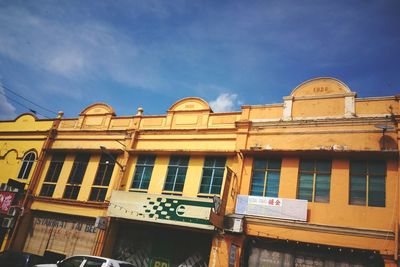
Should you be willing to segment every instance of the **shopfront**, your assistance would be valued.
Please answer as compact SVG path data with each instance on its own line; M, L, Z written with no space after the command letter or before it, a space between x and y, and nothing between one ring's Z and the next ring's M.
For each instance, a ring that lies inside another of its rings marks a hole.
M139 267L150 266L154 267L191 266L195 267L208 266L209 256L211 248L212 234L208 233L192 231L181 229L174 229L169 227L156 225L139 224L123 221L119 221L117 237L114 246L112 257L118 259L130 262Z
M156 267L189 266L208 266L211 248L214 227L209 222L210 211L213 204L211 199L186 198L178 196L154 195L130 192L114 191L111 198L108 214L112 218L111 222L116 230L113 237L114 241L111 257L130 262L139 267L145 266Z
M361 250L348 248L332 247L323 245L295 242L264 238L249 238L246 243L245 254L244 256L245 266L252 267L264 266L275 267L377 267L384 266L382 258L377 252L366 250Z
M55 213L39 212L35 212L30 226L23 251L39 255L43 255L46 253L55 253L67 257L72 255L83 254L89 255L93 253L96 243L98 233L98 229L94 228L95 219L75 216L69 216Z

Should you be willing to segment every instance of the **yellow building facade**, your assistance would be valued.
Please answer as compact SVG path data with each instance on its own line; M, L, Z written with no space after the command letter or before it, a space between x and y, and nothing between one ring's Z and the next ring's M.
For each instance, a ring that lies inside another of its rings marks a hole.
M242 234L222 235L219 240L225 259L230 253L239 257L244 266L382 266L383 262L388 266L397 266L398 244L398 190L399 184L398 139L399 97L384 97L360 99L342 82L331 78L318 78L304 83L295 88L282 104L259 106L244 106L238 129L238 150L243 158L237 189L232 190L238 194L228 205L228 213L240 215L244 224Z
M15 147L20 159L28 151L42 151L43 161L34 161L28 193L32 196L24 203L25 212L16 226L11 244L14 248L56 259L76 254L102 255L126 260L141 266L397 266L398 251L399 181L398 140L399 98L395 96L359 99L342 81L331 78L318 78L300 84L279 104L257 106L245 105L240 112L214 113L204 100L194 97L182 99L173 104L164 115L145 115L140 107L136 115L123 117L116 115L112 107L102 103L97 103L85 108L77 118L42 121L33 120L32 124L20 124L21 118L32 120L32 115L23 115L13 122L0 122L0 132L6 140L8 129L31 129L41 122L46 129L38 130L37 136L18 134L29 141L18 149L17 141L3 141L7 148ZM1 168L9 168L11 177L21 170L21 165L10 168L2 149Z
M39 158L42 154L42 150L48 138L50 130L53 126L53 121L49 120L39 120L34 116L30 114L22 114L13 121L0 121L0 128L0 182L1 186L0 191L2 202L2 208L0 214L0 225L3 225L4 219L8 218L7 212L10 207L14 205L18 205L18 202L22 202L25 195L23 190L28 188ZM0 247L3 251L12 233L8 228L0 227ZM12 185L20 183L22 187L18 193ZM12 202L7 203L6 197Z

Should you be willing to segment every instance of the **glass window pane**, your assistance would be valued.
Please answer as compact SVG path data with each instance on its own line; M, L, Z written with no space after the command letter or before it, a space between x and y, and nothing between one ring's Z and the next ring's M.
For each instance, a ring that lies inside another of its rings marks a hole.
M300 165L300 170L303 171L314 171L314 160L301 160Z
M57 154L53 154L50 165L45 178L45 181L52 182L57 182L63 165L65 157L65 154L63 153L55 153Z
M226 164L226 157L215 157L215 167L217 167L224 168Z
M350 204L361 205L365 205L366 201L366 177L361 175L352 175L350 178Z
M316 171L319 172L329 172L330 174L331 170L331 161L329 160L319 160L317 161L316 162Z
M178 165L181 166L188 166L189 158L188 156L179 156L178 159Z
M299 199L303 199L305 200L312 201L313 185L313 174L301 174L299 178L298 198Z
M280 172L273 171L269 171L267 177L267 178L266 197L278 197L279 187L280 176Z
M215 168L214 171L214 177L217 177L222 178L224 174L225 170L224 168Z
M23 161L21 168L17 177L18 178L26 179L24 178L25 176L25 174L28 163L27 161Z
M203 168L203 176L206 176L211 177L213 172L213 169L211 168Z
M90 154L86 153L81 153L76 155L74 162L68 181L68 183L75 184L81 184L82 181L90 158Z
M179 167L178 171L178 175L181 176L186 176L187 168L188 167Z
M105 170L106 168L106 164L104 164L100 163L98 167L95 179L93 184L96 185L101 185L103 177L104 177Z
M203 176L200 190L200 193L209 193L209 189L211 186L211 177L207 176Z
M99 188L92 188L92 189L89 199L91 201L96 201L99 190Z
M316 177L316 184L314 201L317 202L323 202L328 203L330 198L330 175L328 174L317 174Z
M101 185L104 186L108 186L110 182L114 168L114 164L109 164L109 166L107 166L105 175L103 179L103 181Z
M135 170L134 177L131 188L139 188L142 181L142 176L144 171L144 167L142 166L136 166Z
M33 162L34 163L32 160L30 163L29 161L26 167L24 175L20 178L24 179L28 179L30 173L33 166Z
M208 194L209 192L209 188L210 188L209 184L204 184L203 186L203 183L200 187L200 193Z
M369 164L369 174L372 175L386 175L386 162L382 161L370 161Z
M140 189L144 189L147 190L149 186L149 181L142 181L142 183L140 187Z
M267 161L263 159L255 159L253 165L253 169L256 170L265 170L267 165Z
M366 175L367 173L367 165L366 161L351 161L350 166L350 174L362 174Z
M55 189L55 185L51 184L43 184L40 194L40 196L52 197L53 194Z
M104 201L106 196L107 190L108 189L102 188L98 191L100 191L99 194L97 201Z
M136 164L133 182L132 183L131 188L144 189L148 189L149 184L152 174L155 159L155 155L140 155Z
M69 198L71 194L72 188L71 186L66 186L64 193L63 198Z
M183 189L187 171L187 165L189 160L189 156L171 156L164 187L164 190L181 192Z
M369 180L368 205L371 206L381 207L385 207L385 177L383 176L371 176L370 175Z
M211 189L211 194L220 194L221 192L221 186L213 186Z
M178 165L179 159L179 157L177 156L171 156L169 165Z
M77 199L80 189L80 186L73 186L73 190L71 195L71 199Z
M215 158L211 157L206 157L205 159L204 166L210 167L214 167L215 162Z
M205 158L202 176L202 180L201 185L199 191L200 193L215 194L220 194L220 189L222 182L224 172L225 168L224 169L226 158L224 157L212 157L210 156Z
M281 160L278 160L274 159L272 160L268 160L268 169L281 169Z
M264 186L262 185L257 185L253 184L251 190L250 195L261 196L263 196Z

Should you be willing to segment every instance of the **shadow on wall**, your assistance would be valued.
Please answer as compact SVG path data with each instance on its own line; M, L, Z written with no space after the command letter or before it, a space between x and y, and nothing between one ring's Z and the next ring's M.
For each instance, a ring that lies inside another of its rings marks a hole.
M398 148L396 140L389 136L382 136L379 141L381 149L382 150L397 150Z

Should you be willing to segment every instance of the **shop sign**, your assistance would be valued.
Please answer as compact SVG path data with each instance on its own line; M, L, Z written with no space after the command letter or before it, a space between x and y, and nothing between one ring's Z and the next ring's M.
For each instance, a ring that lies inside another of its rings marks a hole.
M7 213L11 206L15 197L15 193L14 192L10 192L2 191L4 192L0 192L0 213L4 214L8 214Z
M150 264L150 267L170 267L170 264L168 260L158 259L153 259Z
M94 220L73 217L61 216L56 214L48 215L38 215L33 218L32 224L24 247L24 251L39 255L43 255L45 251L62 252L67 256L78 254L92 254L97 238L97 230L94 226Z
M235 212L238 214L247 215L276 218L293 220L306 221L307 219L307 205L308 201L304 200L279 198L262 197L256 196L238 195L237 200Z
M133 192L117 191L113 191L110 201L107 216L143 221L160 223L214 230L214 226L210 224L209 220L211 208L213 207L213 203L211 199L202 199L188 198L176 196L156 195Z

